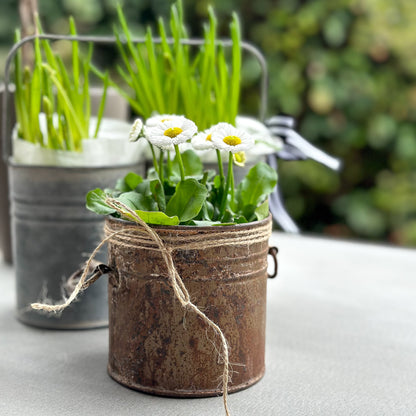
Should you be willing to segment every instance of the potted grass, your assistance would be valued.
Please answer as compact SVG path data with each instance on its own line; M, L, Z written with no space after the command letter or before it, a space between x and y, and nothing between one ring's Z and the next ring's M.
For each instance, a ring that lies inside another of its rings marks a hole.
M62 289L62 282L78 269L101 237L102 223L84 209L83 203L85 192L93 186L109 186L119 177L130 171L141 172L141 155L140 144L128 142L129 123L118 120L109 120L103 117L108 83L104 81L97 117L91 117L90 83L92 48L90 44L87 55L82 57L79 42L72 41L72 61L68 70L60 57L52 48L50 41L41 37L34 37L34 61L32 69L22 68L20 48L14 58L15 90L14 99L17 121L12 138L13 151L9 160L10 194L12 218L13 253L16 267L17 303L18 319L27 324L51 328L85 328L107 325L107 294L105 282L101 282L74 305L63 313L60 319L34 313L28 305L37 297L54 304L71 292L71 284ZM76 35L75 24L70 19L71 37ZM105 254L101 253L101 259L105 260Z
M149 27L142 42L137 42L130 30L121 7L118 7L119 27L115 32L116 41L121 61L117 68L122 84L109 79L109 83L124 96L135 114L145 119L157 114L181 114L191 119L208 135L210 127L220 122L227 122L249 133L256 140L256 147L246 154L243 162L237 154L235 160L247 166L235 174L237 184L252 165L260 160L264 160L266 155L282 149L280 139L272 136L262 121L255 118L239 115L239 108L243 51L238 17L234 12L230 25L230 38L223 40L217 38L218 23L213 7L208 8L209 19L204 28L203 39L192 39L188 37L184 22L182 4L179 0L171 8L169 25L165 24L162 18L158 18L158 25L156 37ZM223 165L226 172L227 163L217 164L218 158L227 158L226 152L220 151L215 153L207 152L202 146L197 152L207 167L215 169ZM147 154L149 164L154 156L153 150ZM104 80L105 74L96 72ZM251 44L247 51L253 53Z

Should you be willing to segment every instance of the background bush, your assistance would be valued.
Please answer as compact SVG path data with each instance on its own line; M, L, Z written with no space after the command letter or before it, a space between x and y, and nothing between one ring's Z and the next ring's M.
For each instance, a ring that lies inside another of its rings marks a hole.
M244 39L256 44L266 56L271 76L269 92L269 115L284 112L297 118L299 133L324 150L344 160L342 173L334 173L312 161L280 163L280 181L288 210L303 230L341 236L387 241L402 245L416 245L416 60L413 24L416 19L416 3L406 0L341 0L334 2L323 0L298 1L294 0L223 0L213 1L223 32L227 35L230 12L235 9L241 16ZM80 34L110 34L116 21L116 0L64 0L60 2L37 0L46 31L67 34L67 16L71 14L75 17ZM146 24L154 24L157 15L168 16L170 3L162 0L123 0L122 5L131 25L140 35ZM2 63L13 41L13 31L18 25L16 0L2 0L2 12L0 16L0 59ZM241 107L242 113L256 114L259 68L249 61L244 71L245 87ZM190 33L197 37L201 32L201 22L205 20L208 1L202 0L184 1ZM115 48L99 47L97 58L106 66L116 59Z

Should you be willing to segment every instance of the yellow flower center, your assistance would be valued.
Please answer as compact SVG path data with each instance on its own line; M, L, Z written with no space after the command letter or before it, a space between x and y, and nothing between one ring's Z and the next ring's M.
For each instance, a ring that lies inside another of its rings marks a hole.
M206 141L211 141L211 134L209 134L208 136L207 134Z
M170 137L170 138L174 138L184 131L181 128L177 127L172 127L165 130L164 135Z
M241 152L240 152L233 154L233 158L236 165L243 167L246 161L246 155L244 151L243 151Z
M223 140L223 142L230 146L236 146L238 145L242 142L240 138L236 136L226 136Z

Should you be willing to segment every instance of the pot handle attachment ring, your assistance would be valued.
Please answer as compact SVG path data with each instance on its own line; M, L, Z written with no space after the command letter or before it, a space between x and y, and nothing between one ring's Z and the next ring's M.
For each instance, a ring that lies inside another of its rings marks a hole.
M95 267L93 273L88 280L86 280L82 287L83 290L86 289L103 275L109 273L112 269L108 266L104 264L100 264Z
M91 275L84 283L81 288L82 291L86 289L103 275L107 274L112 270L109 266L93 261L88 271ZM68 294L72 293L81 277L84 272L85 266L84 266L74 272L67 280L64 285L65 292Z
M277 276L278 272L278 259L277 261L278 248L274 246L270 247L269 246L268 255L270 255L272 257L274 265L274 268L273 273L269 274L268 272L268 278L274 278Z

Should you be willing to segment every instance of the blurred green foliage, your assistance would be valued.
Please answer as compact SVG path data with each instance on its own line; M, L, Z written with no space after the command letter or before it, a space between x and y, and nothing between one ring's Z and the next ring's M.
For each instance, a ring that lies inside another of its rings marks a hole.
M314 162L280 162L280 181L288 210L303 230L348 237L357 237L416 246L416 123L416 40L412 27L416 19L416 2L405 0L341 0L334 2L323 0L220 0L184 0L190 35L201 35L201 22L206 20L208 3L213 4L223 30L226 34L231 11L236 9L242 20L243 38L257 45L266 56L270 71L269 114L286 113L296 117L300 133L317 146L344 160L342 173L334 173ZM74 15L80 33L110 34L116 21L116 0L65 0L61 2L37 0L46 31L67 34L67 15ZM168 16L171 2L159 0L122 0L121 4L133 30L142 35L146 24L155 24L157 15ZM18 24L16 0L2 0L2 13L0 17L0 61L4 58L13 41L13 30ZM259 67L249 60L244 69L245 85L241 113L256 114L258 107L258 85ZM114 47L101 46L97 57L103 65L110 65L116 58Z

